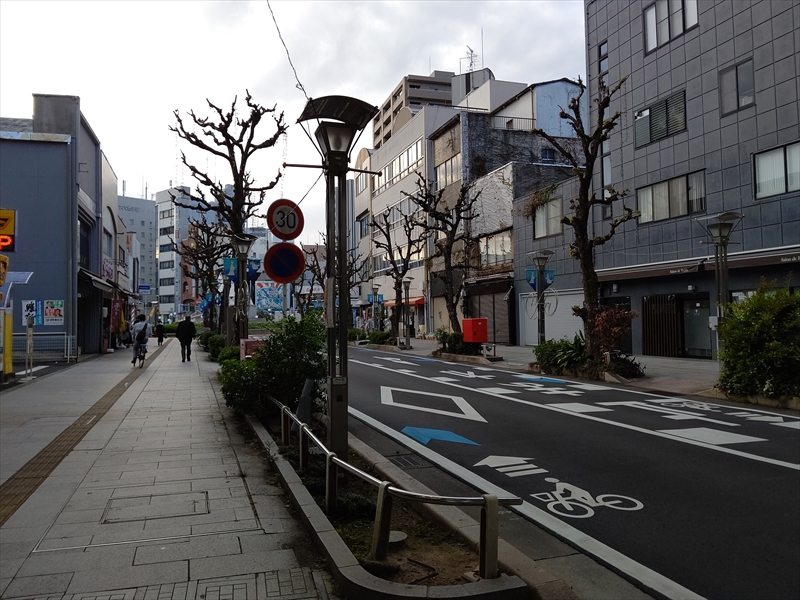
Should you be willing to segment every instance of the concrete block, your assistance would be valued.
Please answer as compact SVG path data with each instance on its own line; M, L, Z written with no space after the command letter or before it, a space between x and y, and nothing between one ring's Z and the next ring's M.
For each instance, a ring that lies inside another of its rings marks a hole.
M350 550L335 530L319 532L316 536L315 535L320 550L327 559L332 572L336 573L342 569L357 566L361 568L359 563Z
M31 577L18 577L13 580L3 593L3 597L12 597L42 595L51 595L64 594L67 590L73 575L72 573L61 573L51 575Z
M347 567L341 570L339 583L343 590L348 600L398 600L406 598L426 598L428 588L424 586L416 586L393 583L376 577L370 574L361 567Z

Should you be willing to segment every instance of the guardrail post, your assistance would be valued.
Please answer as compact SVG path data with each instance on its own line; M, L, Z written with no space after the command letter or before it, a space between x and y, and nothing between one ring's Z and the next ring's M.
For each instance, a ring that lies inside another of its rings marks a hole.
M382 560L387 557L390 531L393 498L388 492L389 482L383 481L380 485L378 491L376 513L372 545L370 556L371 560Z
M282 445L287 446L290 444L290 418L288 412L289 409L287 407L283 407L281 411L282 418L281 429L281 439Z
M485 502L481 510L479 561L479 574L481 578L488 579L496 578L498 575L497 565L498 559L498 497L486 493L483 497Z
M301 471L307 469L309 464L309 442L305 426L301 426L299 432L299 466Z
M333 459L337 455L334 453L326 455L326 486L325 509L326 514L330 514L335 513L337 492L337 478L338 472L337 467Z

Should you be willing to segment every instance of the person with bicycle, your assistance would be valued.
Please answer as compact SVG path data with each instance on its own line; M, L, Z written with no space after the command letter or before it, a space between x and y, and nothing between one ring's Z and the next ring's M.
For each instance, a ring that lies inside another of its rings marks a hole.
M131 334L133 341L133 356L132 363L134 366L139 354L140 346L146 345L149 338L152 333L149 323L147 323L146 318L144 314L139 314L131 329Z

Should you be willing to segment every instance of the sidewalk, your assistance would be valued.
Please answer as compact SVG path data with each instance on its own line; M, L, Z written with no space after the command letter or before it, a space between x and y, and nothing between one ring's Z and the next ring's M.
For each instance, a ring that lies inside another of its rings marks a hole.
M611 384L635 387L647 391L675 394L716 396L714 388L719 376L719 362L714 360L698 359L668 358L651 356L637 356L636 358L645 368L646 377L621 384ZM497 345L494 351L497 357L502 357L501 361L493 363L494 367L518 370L527 369L529 364L534 361L533 347L521 346L507 346ZM435 340L411 339L411 354L427 356L439 346Z
M181 363L179 345L173 340L150 354L145 369L131 368L129 351L105 355L0 392L0 521L5 520L0 529L0 598L112 598L120 600L214 598L331 598L331 579L305 530L287 507L286 499L259 452L246 443L233 412L225 407L215 375L217 366L199 351L192 362Z

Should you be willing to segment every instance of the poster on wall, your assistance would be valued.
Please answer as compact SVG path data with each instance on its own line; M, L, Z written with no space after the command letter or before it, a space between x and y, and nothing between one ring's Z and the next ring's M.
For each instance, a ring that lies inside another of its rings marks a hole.
M21 300L22 308L21 312L22 320L22 326L26 328L28 317L33 317L33 326L39 326L43 325L43 304L41 300Z
M268 310L281 309L283 304L282 285L271 281L255 281L256 291L256 307L260 310Z
M44 310L43 325L48 326L64 326L64 300L44 300Z

